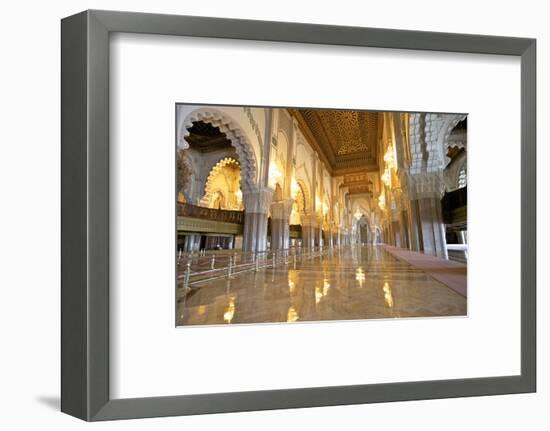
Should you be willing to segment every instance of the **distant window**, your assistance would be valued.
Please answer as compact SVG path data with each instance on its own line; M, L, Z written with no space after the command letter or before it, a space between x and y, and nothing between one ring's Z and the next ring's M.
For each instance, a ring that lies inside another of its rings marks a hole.
M460 170L458 176L457 184L457 188L463 188L467 186L467 170L466 163L464 163L464 164Z

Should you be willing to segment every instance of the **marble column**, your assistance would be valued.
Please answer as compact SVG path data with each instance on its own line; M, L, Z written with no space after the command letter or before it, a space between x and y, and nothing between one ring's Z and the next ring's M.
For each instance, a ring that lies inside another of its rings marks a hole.
M286 199L279 201L271 203L271 250L283 250L289 248L289 220L292 209L293 201L292 199Z
M271 202L273 194L273 189L266 187L261 187L243 192L243 200L245 208L245 212L243 232L243 251L258 252L265 251L267 244L267 226L268 212Z
M438 197L430 197L418 199L421 221L422 234L424 242L423 245L424 245L423 249L424 253L438 256L447 259L448 257L446 246L445 231L442 215L441 203Z
M419 207L417 199L410 201L409 224L410 233L411 241L411 250L416 251L422 251L422 242L423 244L422 232L420 222Z
M302 245L305 247L310 248L315 245L315 230L316 226L315 225L316 221L315 217L309 214L305 214L301 217L302 223Z
M416 227L414 221L411 225L413 242L413 249L415 246L414 242L417 241L419 245L419 249L426 254L437 256L446 259L448 258L445 234L445 226L443 220L441 201L442 190L444 185L441 173L425 173L416 175L409 177L410 187L410 196L411 220L416 219Z

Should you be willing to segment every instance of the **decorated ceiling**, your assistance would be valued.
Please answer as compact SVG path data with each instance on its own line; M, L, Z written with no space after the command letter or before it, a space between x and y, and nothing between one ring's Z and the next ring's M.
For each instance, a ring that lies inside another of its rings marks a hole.
M296 118L304 134L315 142L324 156L334 174L357 171L359 169L365 170L376 169L376 154L378 130L378 113L365 111L306 109L289 109L290 113Z

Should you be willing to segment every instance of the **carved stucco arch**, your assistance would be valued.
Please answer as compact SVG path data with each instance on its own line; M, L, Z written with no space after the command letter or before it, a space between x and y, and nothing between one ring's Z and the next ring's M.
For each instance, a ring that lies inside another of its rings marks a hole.
M458 189L458 180L460 173L463 168L467 168L467 157L465 152L463 152L454 160L452 164L445 169L444 174L444 178L446 191L450 191Z
M286 154L284 154L285 160L285 162L288 154L288 149L291 144L291 140L287 133L283 128L279 127L277 131L277 148L281 147L280 146L279 143L280 145L279 135L282 135L284 138L286 142Z
M212 184L215 178L218 174L221 169L227 165L234 164L240 167L240 163L233 158L229 157L225 157L217 162L210 170L204 186L204 193L201 199L201 204L206 207L211 201L213 195L217 190L214 189ZM241 170L241 178L242 176L242 168Z
M444 169L448 161L446 156L449 145L449 137L453 129L458 123L466 118L466 114L433 114L414 113L410 115L409 126L409 134L411 155L410 174L419 174L425 172L436 172Z
M219 110L212 108L200 108L188 114L183 122L180 141L178 147L184 149L189 148L189 145L185 139L189 134L188 128L192 127L194 122L202 121L203 122L219 128L220 132L224 133L234 147L239 158L241 169L241 189L245 192L253 190L257 188L257 164L253 148L246 134L240 126L227 114Z
M311 198L308 186L306 181L298 178L296 181L298 184L301 190L304 200L304 208L303 212L299 211L304 214L309 214L311 211Z
M428 160L428 172L433 172L444 169L448 161L446 154L449 146L449 137L452 131L458 123L466 118L466 114L426 114L426 144L429 155Z
M465 114L456 114L452 115L448 115L442 127L438 138L439 146L441 153L442 169L446 166L451 159L447 157L447 153L450 145L450 136L453 130L459 122L464 120L468 116Z

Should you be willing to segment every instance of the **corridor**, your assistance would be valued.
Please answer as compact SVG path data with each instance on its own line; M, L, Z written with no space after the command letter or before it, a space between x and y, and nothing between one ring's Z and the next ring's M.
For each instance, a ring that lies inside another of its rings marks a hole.
M409 317L466 316L467 299L420 269L394 257L381 246L348 246L328 250L325 254L312 257L306 255L274 267L269 267L196 283L189 289L183 288L183 282L178 282L177 297L177 325L205 325L279 322L347 320Z

